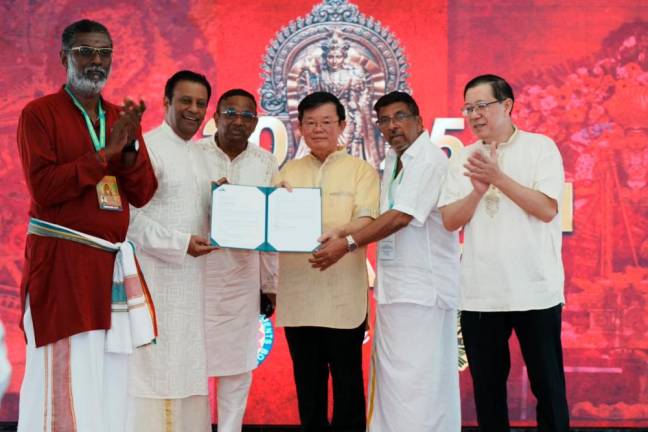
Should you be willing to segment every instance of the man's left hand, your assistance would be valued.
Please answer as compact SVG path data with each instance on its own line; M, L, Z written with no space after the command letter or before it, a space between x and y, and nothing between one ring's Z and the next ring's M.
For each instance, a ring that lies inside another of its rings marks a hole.
M324 244L329 241L334 239L343 237L343 231L338 228L334 228L322 234L317 240L319 242L323 244Z
M327 269L341 259L347 252L347 240L344 238L335 238L325 241L319 249L313 253L313 257L308 260L312 265L313 268L318 268L322 271Z
M501 179L502 173L498 165L496 149L496 143L492 143L490 146L490 154L487 155L479 151L474 152L468 159L467 163L463 166L469 171L465 175L480 182L496 186Z

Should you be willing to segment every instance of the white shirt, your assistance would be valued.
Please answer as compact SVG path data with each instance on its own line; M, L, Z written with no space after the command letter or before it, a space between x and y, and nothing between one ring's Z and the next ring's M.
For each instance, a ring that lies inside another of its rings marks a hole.
M223 248L214 251L206 256L205 285L205 320L208 374L212 376L224 376L238 374L254 369L257 365L259 299L260 291L276 293L278 279L278 257L276 253L260 253L256 251ZM207 177L203 184L207 186L225 176L231 184L262 186L271 186L272 178L277 172L278 163L274 155L251 143L233 160L217 146L213 136L199 140L204 157L202 171ZM202 191L211 199L211 186Z
M461 309L472 311L523 311L549 308L564 302L564 275L561 254L562 235L560 225L560 216L556 215L550 223L546 223L528 214L499 190L492 187L481 200L468 224L464 227L464 241L461 271ZM508 142L499 145L497 152L499 167L504 173L523 186L539 191L560 203L564 180L564 174L561 156L554 142L546 136L517 130ZM463 166L470 154L485 146L479 141L462 150L452 162L439 202L440 207L462 199L472 191L472 183L464 174L466 170Z
M203 320L204 297L203 288L204 257L195 258L188 255L187 250L190 236L204 234L207 230L207 203L204 199L202 180L196 174L196 161L202 159L199 145L192 141L186 141L176 135L168 124L164 124L144 135L145 140L158 183L158 189L149 203L140 209L131 208L131 219L127 237L136 245L138 258L156 308L159 335L156 343L137 349L130 359L130 392L133 396L148 398L182 398L194 395L208 395L204 325Z
M447 172L448 158L442 150L431 142L427 132L423 132L401 156L402 168L398 176L392 181L397 155L391 148L387 152L381 190L381 213L393 209L414 217L409 224L379 243L376 287L374 295L378 303L383 304L404 302L444 308L457 308L459 295L459 246L458 235L444 229L437 205L441 187ZM387 256L385 247L393 248L393 259Z

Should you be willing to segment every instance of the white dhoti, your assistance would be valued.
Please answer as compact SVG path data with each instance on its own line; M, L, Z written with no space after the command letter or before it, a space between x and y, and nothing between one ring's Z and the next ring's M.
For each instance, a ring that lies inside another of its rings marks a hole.
M461 422L458 365L457 328L457 311L453 309L443 309L408 303L377 304L376 323L368 391L367 430L371 432L397 432L406 431L429 432L457 432L461 430Z
M90 331L75 335L41 347L36 347L31 314L28 297L23 322L27 340L25 371L20 394L18 431L23 432L75 431L80 432L124 432L127 400L127 354L105 353L106 331L102 330Z
M134 432L211 432L211 419L209 409L209 396L198 395L177 399L158 399L131 397L130 402L131 408L128 413L127 424L127 430Z

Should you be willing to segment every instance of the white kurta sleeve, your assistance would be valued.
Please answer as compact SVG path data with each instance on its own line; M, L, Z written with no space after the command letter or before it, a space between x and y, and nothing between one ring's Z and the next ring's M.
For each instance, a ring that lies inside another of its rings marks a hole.
M562 157L556 145L551 139L547 138L543 145L537 165L536 170L536 174L533 181L533 189L537 190L560 203L562 193L564 185L564 173Z
M469 178L463 174L467 171L464 166L470 151L469 148L462 148L460 153L450 159L447 173L442 186L438 203L439 208L460 200L467 196L473 189Z
M127 237L137 248L137 250L166 262L179 265L183 263L186 256L191 234L167 228L149 216L151 201L145 206L139 209L130 206L130 222ZM160 128L145 135L152 166L159 184L164 183L167 173L171 171L165 167L165 160L163 152L166 142ZM160 199L161 188L159 187L152 201Z
M273 294L277 293L279 270L279 257L278 253L272 252L262 252L259 254L260 264L260 281L261 291L265 293Z
M131 206L130 210L131 212L130 222L127 239L134 243L138 250L148 254L163 261L174 264L182 264L186 256L191 234L166 228L146 215L145 209L136 209Z

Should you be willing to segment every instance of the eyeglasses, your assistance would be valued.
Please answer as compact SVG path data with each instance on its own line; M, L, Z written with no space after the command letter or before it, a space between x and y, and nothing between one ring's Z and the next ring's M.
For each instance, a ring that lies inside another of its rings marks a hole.
M341 121L337 120L328 120L318 121L308 120L300 124L302 128L312 130L319 127L326 130L330 130Z
M412 117L416 117L416 115L408 113L402 112L398 112L392 117L383 116L377 119L376 123L378 127L386 127L390 125L392 121L396 124L401 124L407 119Z
M256 113L248 111L238 112L232 108L228 108L220 113L224 118L231 121L238 118L245 122L250 122L254 121L257 117Z
M79 46L68 49L67 51L73 53L77 56L81 58L88 59L93 59L98 53L101 59L110 59L112 56L113 48L97 48L86 46Z
M478 114L487 111L488 107L493 104L504 102L499 100L488 102L479 102L473 105L466 105L462 107L461 112L464 117L469 117L472 113Z

